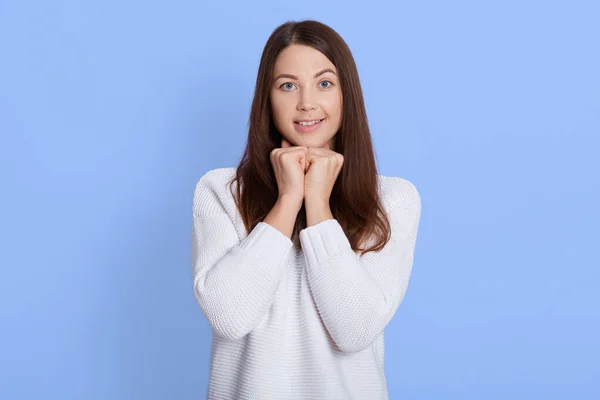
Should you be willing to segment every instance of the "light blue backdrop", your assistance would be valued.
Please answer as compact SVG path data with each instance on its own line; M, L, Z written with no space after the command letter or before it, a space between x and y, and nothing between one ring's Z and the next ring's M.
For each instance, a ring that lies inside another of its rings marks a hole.
M381 174L411 179L422 196L422 216L410 286L402 306L386 330L386 368L391 399L600 399L600 259L598 255L600 187L598 153L600 149L600 4L595 1L550 1L301 2L109 1L10 1L0 2L0 229L0 399L202 399L207 389L211 331L193 297L190 254L191 204L196 181L209 169L236 165L245 145L249 111L261 49L272 30L286 20L317 19L332 26L346 39L357 61Z

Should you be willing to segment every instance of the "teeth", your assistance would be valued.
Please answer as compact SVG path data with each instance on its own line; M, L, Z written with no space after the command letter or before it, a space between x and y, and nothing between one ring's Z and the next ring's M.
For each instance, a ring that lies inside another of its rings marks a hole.
M319 120L315 120L317 121L304 122L306 121L299 121L298 123L301 125L308 126L313 125L321 121Z

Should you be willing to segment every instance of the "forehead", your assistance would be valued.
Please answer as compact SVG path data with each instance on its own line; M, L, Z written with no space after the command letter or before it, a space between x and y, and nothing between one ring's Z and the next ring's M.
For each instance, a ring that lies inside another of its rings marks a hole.
M319 71L325 68L330 68L337 72L336 68L324 54L317 50L309 46L296 44L287 47L279 53L274 65L274 74L287 73L299 75L303 74L308 74Z

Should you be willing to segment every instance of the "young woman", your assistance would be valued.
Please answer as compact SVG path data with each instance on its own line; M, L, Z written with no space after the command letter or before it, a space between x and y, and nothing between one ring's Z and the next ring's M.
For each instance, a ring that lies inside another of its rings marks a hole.
M201 177L194 191L192 248L194 289L197 302L213 330L208 399L366 399L388 399L384 360L384 329L395 314L405 294L411 272L421 209L420 197L413 183L403 178L378 175L357 69L346 42L333 29L317 21L288 22L278 27L268 39L261 58L251 110L247 145L239 167L211 169Z

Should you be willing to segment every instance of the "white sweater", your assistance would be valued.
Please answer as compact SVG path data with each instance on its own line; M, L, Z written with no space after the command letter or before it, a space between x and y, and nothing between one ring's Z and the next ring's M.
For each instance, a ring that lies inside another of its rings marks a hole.
M392 239L380 252L368 252L361 258L353 251L343 230L335 218L326 220L302 230L299 237L303 250L296 250L291 239L269 224L260 221L248 236L226 182L234 175L235 167L211 169L199 179L194 192L192 246L193 282L196 299L213 332L207 399L295 400L342 399L371 400L388 399L387 384L384 368L384 329L396 312L406 292L411 271L421 210L420 197L414 185L406 179L379 175L379 186L392 228Z

